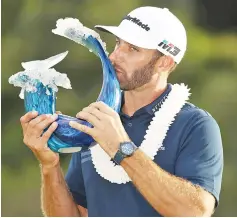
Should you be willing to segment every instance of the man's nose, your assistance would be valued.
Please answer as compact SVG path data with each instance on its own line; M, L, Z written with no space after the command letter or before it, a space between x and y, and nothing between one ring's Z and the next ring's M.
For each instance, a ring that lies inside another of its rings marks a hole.
M117 61L117 63L122 61L123 59L123 55L124 57L123 50L122 52L121 48L117 47L119 48L115 48L115 50L110 54L109 58L112 63L116 63Z
M115 63L116 59L117 59L116 56L116 50L114 50L109 56L110 61L113 63Z

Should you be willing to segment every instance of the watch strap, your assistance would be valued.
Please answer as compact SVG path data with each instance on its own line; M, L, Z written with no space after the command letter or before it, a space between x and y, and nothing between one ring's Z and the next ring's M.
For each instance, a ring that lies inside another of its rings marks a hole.
M120 165L120 164L122 161L126 156L119 150L118 150L115 155L113 159L116 164Z
M113 160L116 164L120 165L120 164L124 158L125 158L129 156L130 156L136 151L137 147L133 142L122 142L124 143L120 143L120 146L113 159ZM121 145L125 143L128 143L132 145L133 147L133 152L131 155L127 155L123 153L121 149Z

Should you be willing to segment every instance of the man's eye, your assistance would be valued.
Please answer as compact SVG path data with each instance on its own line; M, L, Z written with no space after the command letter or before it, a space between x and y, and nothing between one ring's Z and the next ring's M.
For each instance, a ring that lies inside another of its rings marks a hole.
M131 49L133 51L139 51L137 48L132 46Z

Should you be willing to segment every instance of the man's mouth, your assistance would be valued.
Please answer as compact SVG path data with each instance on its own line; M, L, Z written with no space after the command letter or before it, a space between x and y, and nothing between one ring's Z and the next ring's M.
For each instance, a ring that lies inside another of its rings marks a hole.
M115 70L118 81L121 81L122 77L123 79L123 74L122 70L121 70L117 68L115 68Z
M117 74L122 74L124 72L119 68L115 67L115 70Z

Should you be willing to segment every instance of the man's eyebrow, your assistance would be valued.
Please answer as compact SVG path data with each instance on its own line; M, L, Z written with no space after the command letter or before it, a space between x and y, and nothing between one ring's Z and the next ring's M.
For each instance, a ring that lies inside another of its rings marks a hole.
M137 49L139 49L139 47L134 45L127 42L128 45L133 47Z
M134 45L129 43L130 42L124 42L130 46L132 46L138 49L140 48ZM120 38L116 36L116 40L121 41L121 39Z

